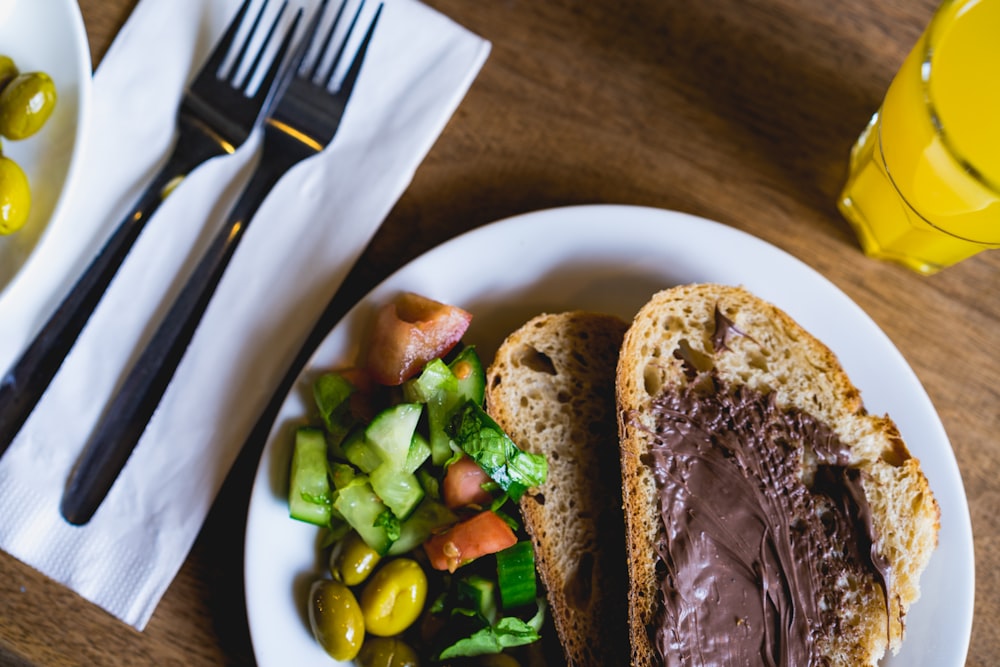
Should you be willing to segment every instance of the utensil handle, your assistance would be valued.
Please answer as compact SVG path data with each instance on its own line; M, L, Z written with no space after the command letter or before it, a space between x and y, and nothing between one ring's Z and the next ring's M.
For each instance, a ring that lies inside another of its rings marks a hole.
M167 161L140 196L133 209L121 222L22 354L0 380L0 456L4 453L14 439L53 379L147 222L172 189L172 184L204 160L215 155L207 155L204 150L194 152L187 142L177 141Z
M69 478L61 505L61 512L68 522L78 525L87 523L99 507L134 449L166 390L181 360L235 250L254 214L283 171L261 162L223 225L219 230L160 324L107 407Z

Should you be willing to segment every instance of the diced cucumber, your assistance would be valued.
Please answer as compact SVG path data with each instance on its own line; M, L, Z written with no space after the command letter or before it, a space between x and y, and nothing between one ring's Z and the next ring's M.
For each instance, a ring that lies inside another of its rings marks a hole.
M358 427L352 430L341 445L341 449L346 460L366 474L370 473L382 463L382 458L366 440L366 429Z
M334 489L338 489L343 488L349 484L357 474L354 467L346 463L336 462L329 463L329 473L332 480Z
M454 512L441 503L426 496L406 521L402 523L399 537L389 549L389 555L397 555L405 553L421 545L435 531L455 523L458 519Z
M491 580L480 575L473 574L462 578L456 582L456 590L458 601L458 606L474 610L484 618L490 624L494 623L497 615L496 592L496 584Z
M401 403L385 409L375 416L365 431L365 439L378 454L382 461L397 469L405 469L410 446L423 409L420 403Z
M372 488L386 506L402 521L408 518L424 496L425 492L414 474L394 467L386 462L374 469L370 476L370 481Z
M380 523L380 517L389 510L373 489L367 476L357 475L348 485L337 491L333 506L343 516L345 521L353 527L369 546L381 555L385 555L394 541L385 526Z
M442 392L452 393L458 391L458 382L452 371L442 359L434 359L426 364L420 375L405 382L403 386L404 399L411 402L427 403L435 396Z
M485 373L480 359L473 346L469 346L462 349L461 351L449 365L458 382L458 394L466 400L472 400L482 406L485 395Z
M496 554L497 563L498 583L502 602L505 610L535 602L537 592L537 587L533 546L530 541L522 540Z
M295 519L322 526L330 523L332 498L327 463L327 444L324 431L308 426L297 429L291 465L289 496L289 513Z
M431 456L431 449L427 439L418 431L414 433L407 456L404 470L413 473Z
M455 409L472 399L478 406L483 404L485 389L485 374L480 360L473 346L463 348L448 366L455 381L453 391L448 383L441 383L438 391L428 401L428 420L433 464L442 465L453 456L452 439L447 432L447 426Z
M450 459L454 452L451 448L451 440L444 429L447 422L446 417L454 407L454 395L448 394L433 398L428 404L428 421L430 432L431 458L435 465L442 466Z
M441 491L439 479L432 474L427 468L421 468L417 470L416 474L427 496L436 500L441 500Z
M354 419L350 411L350 397L355 391L354 385L342 375L338 373L325 373L316 379L313 386L313 396L317 408L330 437L330 443L335 447L339 445L354 423Z

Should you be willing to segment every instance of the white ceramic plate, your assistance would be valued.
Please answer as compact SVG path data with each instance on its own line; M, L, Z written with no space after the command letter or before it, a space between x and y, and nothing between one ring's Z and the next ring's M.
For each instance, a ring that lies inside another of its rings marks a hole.
M313 640L304 611L307 587L324 565L317 557L317 530L288 518L286 495L292 426L306 413L305 398L311 371L333 367L354 360L362 333L375 308L400 291L409 290L469 309L475 317L465 339L475 343L484 359L490 359L505 335L538 312L584 307L630 318L655 291L684 282L740 284L782 308L826 343L839 357L872 412L892 415L914 455L920 458L942 511L940 544L922 578L922 597L908 615L906 640L900 654L883 662L891 667L958 667L964 664L971 630L974 588L974 565L971 524L963 486L954 455L941 423L921 384L893 344L863 311L831 283L800 261L759 239L718 223L669 211L621 206L589 206L558 209L523 215L470 232L428 252L387 279L350 312L319 347L280 411L261 460L250 501L246 539L245 581L248 616L255 654L260 667L330 665L330 660Z
M57 103L52 115L39 133L22 141L3 140L3 153L17 162L26 173L31 188L32 202L29 218L24 227L16 233L0 237L0 296L14 279L40 242L60 209L63 196L75 174L90 96L92 66L86 32L78 4L75 0L0 0L0 53L12 57L21 72L42 70L52 76L57 92Z

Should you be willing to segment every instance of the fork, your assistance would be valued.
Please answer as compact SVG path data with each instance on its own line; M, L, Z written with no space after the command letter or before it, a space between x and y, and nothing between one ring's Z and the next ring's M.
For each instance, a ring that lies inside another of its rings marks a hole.
M323 0L311 19L306 34L293 53L289 79L279 86L274 104L264 123L264 135L259 164L223 225L219 229L157 329L117 391L87 443L67 483L60 509L66 521L78 525L88 522L99 507L138 442L170 382L238 244L261 203L280 178L295 164L322 151L335 135L357 79L383 5L379 4L338 90L330 92L331 82L364 6L364 0L358 6L331 63L322 73L320 69L348 3L342 0L312 66L304 67L305 54L317 43L319 19L325 13L327 0Z
M251 95L246 85L260 68L288 4L285 0L268 28L259 51L250 52L251 39L264 29L261 24L269 0L264 0L233 60L227 76L222 73L223 65L232 50L237 33L243 24L252 0L245 0L224 34L185 92L176 116L176 138L168 159L124 218L26 349L0 380L0 456L5 452L50 384L133 245L150 218L181 179L210 158L232 153L248 138L271 100L275 78L289 47L302 10L293 20L255 92ZM237 82L237 74L245 63L253 58L243 83Z

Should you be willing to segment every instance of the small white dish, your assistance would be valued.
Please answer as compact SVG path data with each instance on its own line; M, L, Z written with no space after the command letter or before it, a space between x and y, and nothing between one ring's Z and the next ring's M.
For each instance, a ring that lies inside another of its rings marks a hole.
M317 348L280 409L261 460L249 504L245 550L245 588L249 626L259 667L333 665L311 635L305 605L307 586L321 571L314 527L289 519L286 496L292 427L307 414L308 379L313 371L346 365L357 357L361 336L377 307L401 291L412 291L470 310L474 318L464 340L476 345L484 361L491 359L505 335L537 313L579 308L616 314L628 320L656 291L679 283L712 282L740 285L779 306L830 347L860 390L868 411L892 416L912 454L919 458L942 512L939 545L921 579L922 597L908 612L906 637L899 655L885 658L882 667L961 667L965 662L971 632L974 591L974 558L970 515L956 459L939 418L919 380L893 344L861 308L820 274L780 249L734 228L677 212L625 206L578 206L531 213L482 227L435 248L393 274L352 309Z
M76 0L0 0L0 53L11 57L21 72L44 71L52 77L57 93L57 103L52 115L39 133L21 141L2 140L4 155L14 159L26 173L31 190L31 209L25 226L15 233L0 237L0 297L14 280L52 226L52 222L60 212L65 195L76 175L90 99L92 68L89 46L82 16Z

